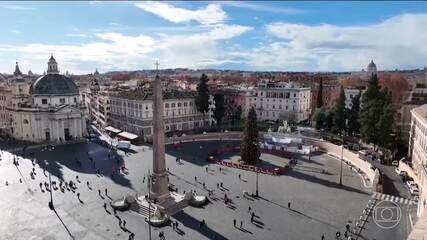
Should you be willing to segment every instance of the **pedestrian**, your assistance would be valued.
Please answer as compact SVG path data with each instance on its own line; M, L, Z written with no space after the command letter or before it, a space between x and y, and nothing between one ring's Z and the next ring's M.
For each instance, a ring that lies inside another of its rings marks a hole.
M240 228L242 228L243 222L242 220L240 223Z
M241 179L241 174L238 174L238 178Z
M195 176L194 178L197 183L197 177Z
M221 188L223 188L223 182L220 183Z
M126 226L126 220L123 220L123 228L127 227Z
M217 183L217 188L219 188L219 183Z
M129 238L129 240L133 240L135 235L134 233L130 233Z
M105 194L107 197L108 194L107 189L105 189Z
M236 226L236 219L233 219L233 224L235 228Z
M178 224L179 224L177 220L175 223L175 227L178 231Z
M248 212L251 212L251 207L249 205L248 210Z
M205 225L205 221L203 218L202 221L200 223L199 227L201 228Z
M325 238L325 236L323 234L321 237L321 240L324 240Z
M80 198L80 193L77 193L77 196L79 200Z
M288 202L288 209L292 208L291 207L291 202Z
M253 211L251 214L251 222L253 222L255 215Z
M175 222L173 222L172 225L173 226L173 230L177 229L176 228L175 226Z
M203 181L203 188L205 188L205 183Z
M105 204L104 202L104 208L106 211L107 206L106 202Z
M101 191L102 190L98 189L98 194L101 195Z

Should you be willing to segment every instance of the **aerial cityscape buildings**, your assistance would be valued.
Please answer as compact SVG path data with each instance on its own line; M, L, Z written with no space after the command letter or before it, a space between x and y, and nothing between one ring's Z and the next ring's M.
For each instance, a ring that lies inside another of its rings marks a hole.
M422 2L376 2L196 1L171 2L159 1L113 2L106 1L44 2L0 2L0 161L0 240L37 239L130 239L219 239L422 240L427 238L427 53L426 43L427 5Z

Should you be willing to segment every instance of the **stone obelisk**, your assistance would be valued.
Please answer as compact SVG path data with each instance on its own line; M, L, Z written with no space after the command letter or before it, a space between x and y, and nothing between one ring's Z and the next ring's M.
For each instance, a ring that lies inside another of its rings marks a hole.
M164 111L162 91L162 87L160 78L157 73L154 81L153 88L153 167L152 182L150 192L150 196L151 200L160 205L164 202L171 199L171 196L168 187L168 174L166 170L165 161L165 149L164 136L165 132L164 127L164 119L163 115ZM158 62L156 62L156 69L158 69Z

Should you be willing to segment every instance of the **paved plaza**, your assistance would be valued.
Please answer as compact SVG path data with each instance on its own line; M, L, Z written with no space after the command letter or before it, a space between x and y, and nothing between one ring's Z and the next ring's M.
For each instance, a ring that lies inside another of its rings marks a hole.
M259 174L259 198L243 198L243 191L255 192L256 173L224 167L219 172L219 166L207 163L206 158L210 149L228 145L240 145L235 141L202 141L204 142L184 143L178 150L170 146L166 147L166 163L171 173L169 179L180 192L194 190L199 194L208 195L207 190L213 190L212 202L203 208L188 207L182 212L171 217L172 222L179 221L178 231L174 230L171 225L161 228L152 228L152 239L158 239L159 231L163 231L166 239L319 239L324 235L326 239L334 239L337 231L344 232L347 222L357 220L373 193L364 187L364 183L357 173L344 164L343 169L343 187L338 184L340 165L339 161L325 154L312 156L310 160L305 156L299 156L297 166L285 175L277 176ZM119 150L117 158L125 163L128 173L124 174L117 173L111 178L112 167L118 169L117 159L112 160L108 149L93 142L53 147L26 151L34 153L36 175L34 181L29 177L33 166L29 159L20 159L18 168L13 163L13 155L4 152L0 164L0 239L26 240L33 239L128 239L130 233L135 233L135 239L148 239L149 229L142 216L132 211L118 212L116 218L109 204L112 199L117 199L127 194L148 193L146 175L152 164L152 152L149 147L135 147L131 152L125 153ZM77 189L73 192L67 190L63 193L59 190L52 191L55 212L50 210L48 206L50 195L40 183L49 183L49 173L58 184L59 179L76 181L78 175ZM271 165L283 166L288 160L264 154L260 157ZM232 203L227 205L222 200L225 194L232 199ZM119 218L126 221L125 227L119 227ZM249 206L256 216L252 224ZM201 228L199 224L203 219L207 225ZM233 158L232 153L220 157ZM183 158L179 163L175 161L177 157ZM223 188L217 188L217 184L223 183ZM96 169L100 170L101 174L95 174ZM375 231L373 226L366 231ZM235 218L237 227L232 226ZM108 189L107 196L104 189Z

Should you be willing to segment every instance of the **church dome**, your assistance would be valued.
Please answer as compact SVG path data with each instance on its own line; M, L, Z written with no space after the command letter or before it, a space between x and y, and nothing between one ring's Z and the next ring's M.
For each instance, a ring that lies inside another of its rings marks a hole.
M48 62L47 74L45 74L39 78L31 85L29 90L30 94L55 95L72 95L79 94L79 90L76 84L69 77L59 74L58 65L52 54Z
M61 94L70 95L79 94L79 90L76 84L70 78L60 74L55 74L49 73L37 79L30 87L30 94L56 95L63 95Z
M373 61L372 59L371 61L368 65L368 68L376 68L376 65Z

